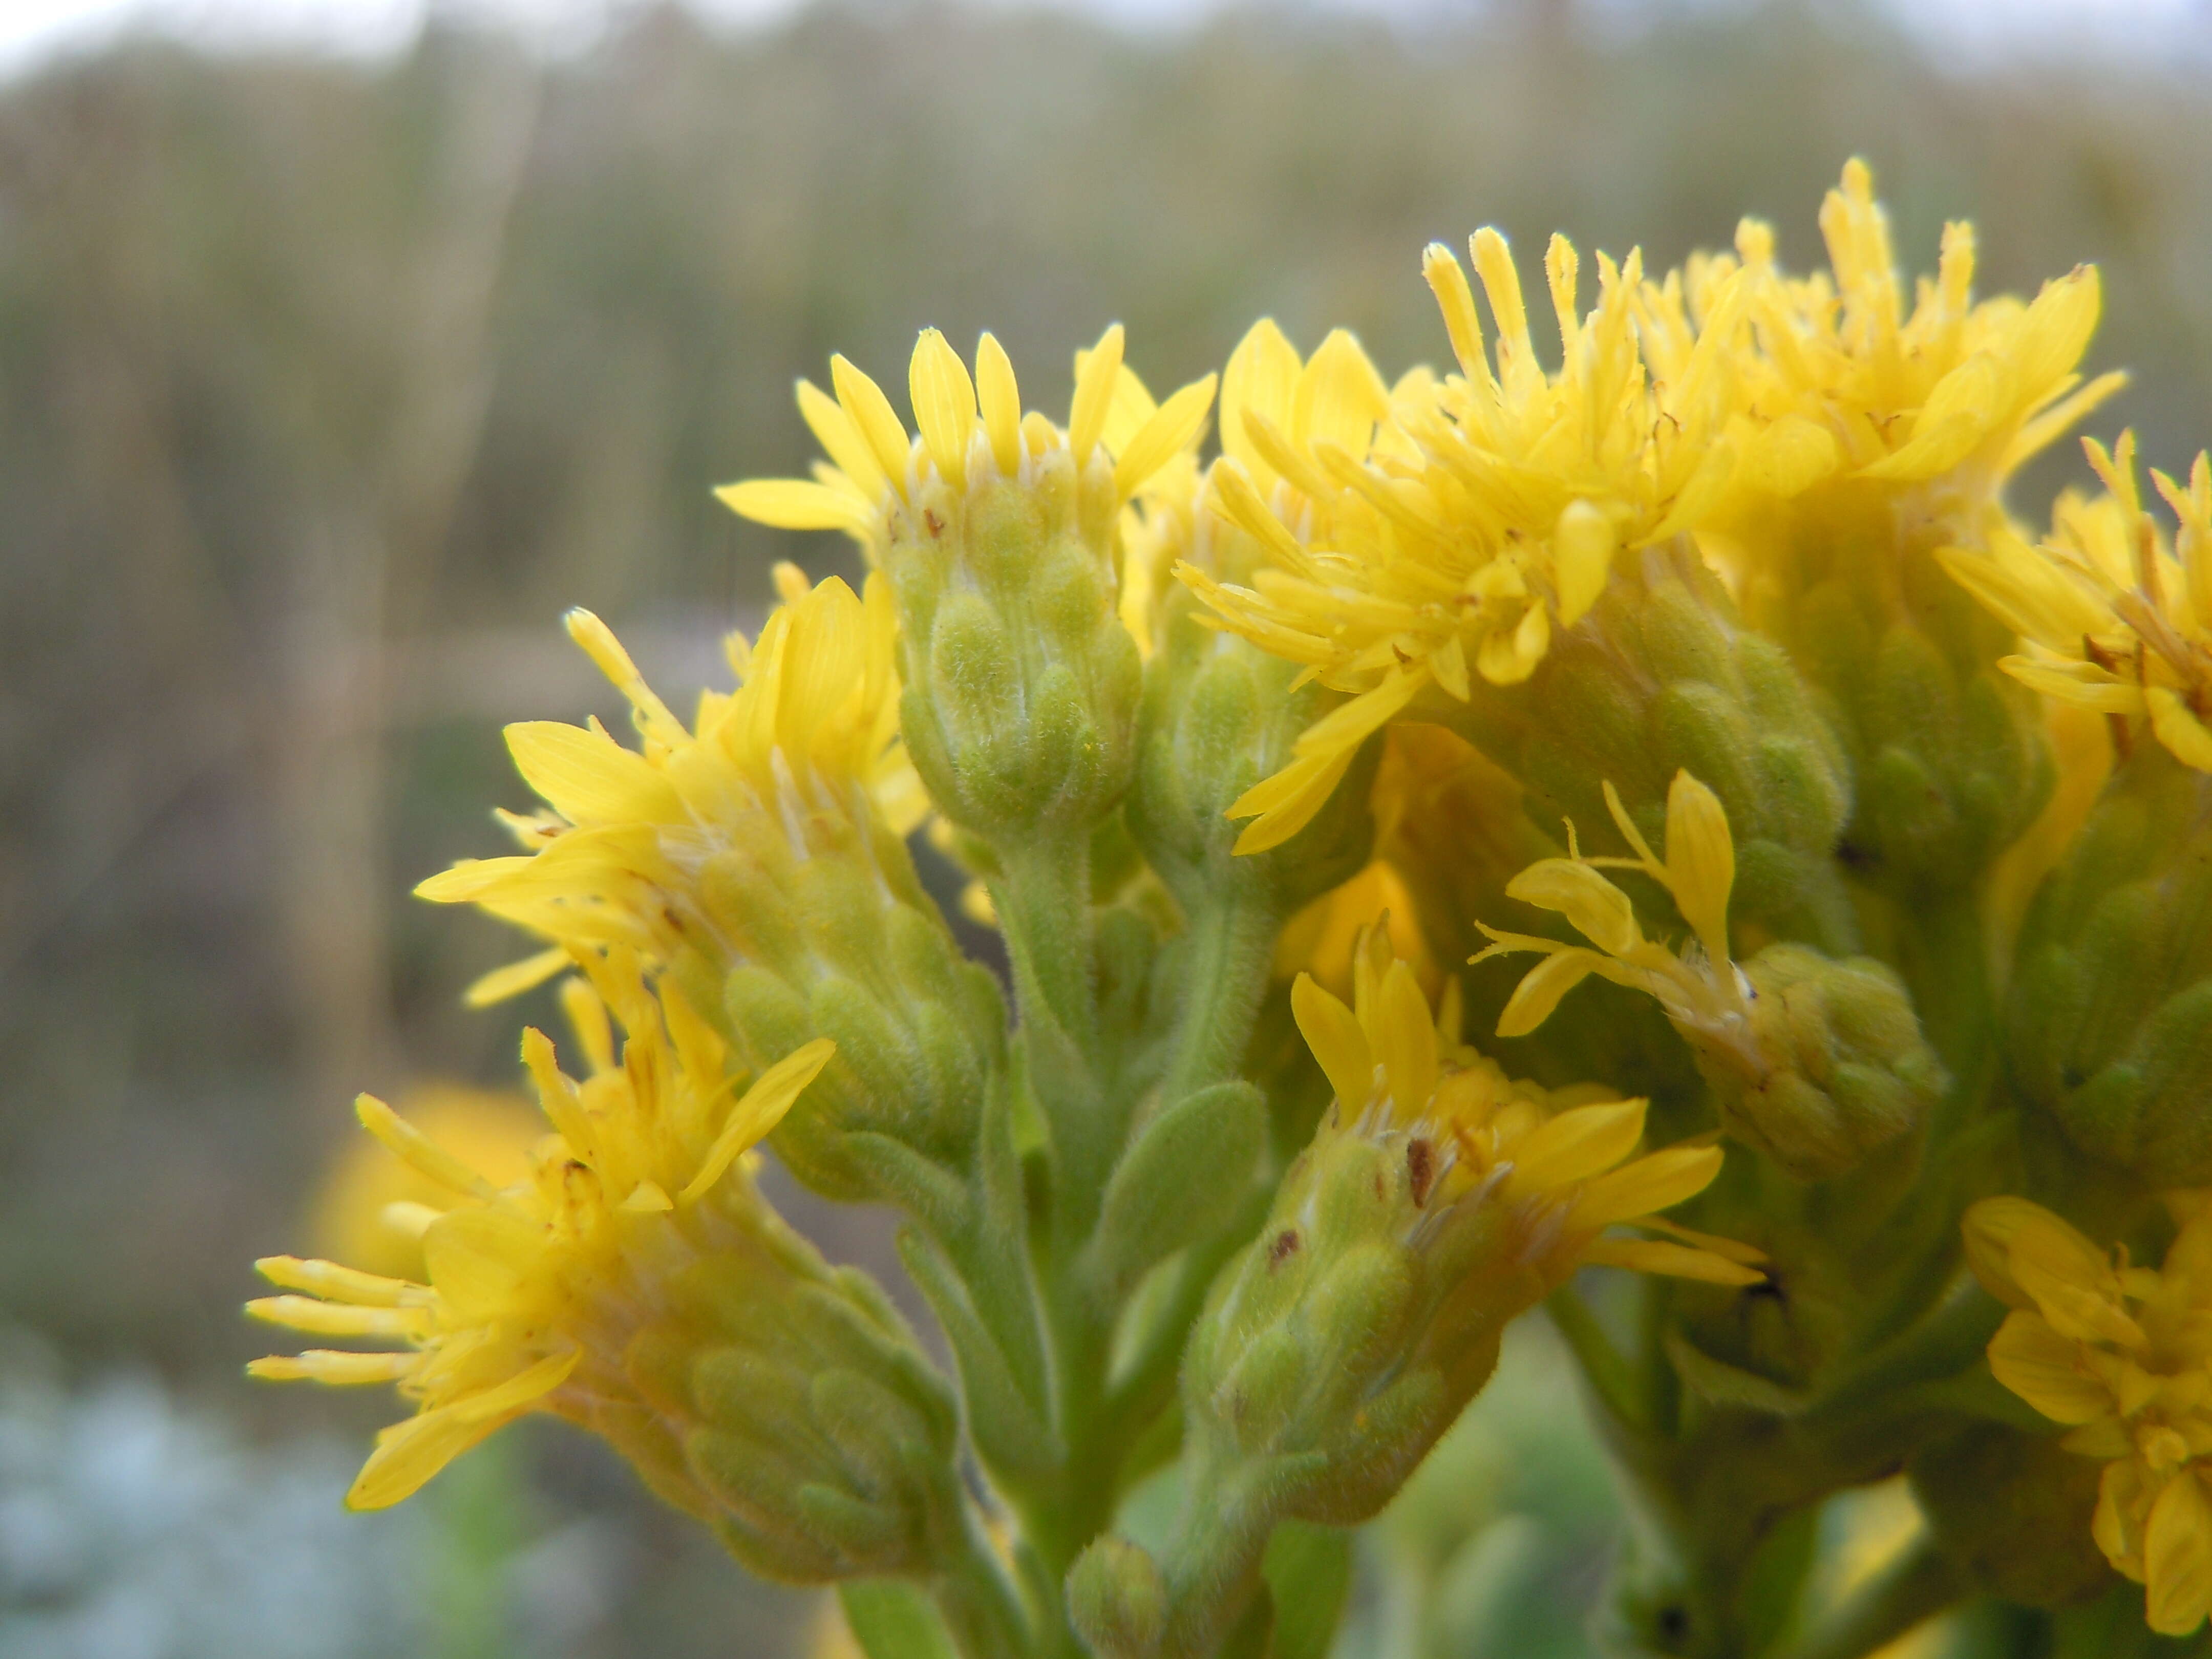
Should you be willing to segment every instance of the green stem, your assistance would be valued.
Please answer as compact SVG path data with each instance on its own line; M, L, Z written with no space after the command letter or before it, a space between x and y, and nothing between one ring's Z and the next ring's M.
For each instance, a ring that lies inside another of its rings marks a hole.
M1170 1613L1159 1659L1199 1659L1215 1651L1228 1630L1248 1608L1260 1578L1260 1569L1269 1537L1279 1516L1260 1493L1257 1471L1247 1468L1224 1485L1198 1471L1164 1556Z
M1160 1098L1169 1104L1240 1072L1270 979L1273 951L1283 918L1271 890L1261 884L1231 880L1192 915L1186 942L1183 982L1183 1007Z
M1605 1410L1624 1428L1638 1433L1648 1432L1649 1425L1639 1388L1627 1363L1571 1284L1553 1293L1545 1304L1548 1314L1580 1365L1585 1378Z
M1958 1569L1931 1543L1924 1540L1817 1622L1802 1638L1784 1650L1784 1659L1865 1659L1957 1601L1966 1589Z
M1031 1637L1031 1621L970 1506L963 1504L963 1523L951 1559L933 1587L939 1609L963 1659L1025 1659L1036 1649Z
M1084 836L1041 836L1000 848L1000 873L988 883L1013 971L1017 1002L1024 1025L1048 1013L1095 1069L1100 1058L1093 974L1089 843Z

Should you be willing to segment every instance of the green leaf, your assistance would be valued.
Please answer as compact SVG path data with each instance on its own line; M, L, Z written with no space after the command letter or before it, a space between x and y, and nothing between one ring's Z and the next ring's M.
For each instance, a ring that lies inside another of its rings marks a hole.
M959 1659L934 1604L915 1586L896 1578L849 1581L839 1585L839 1600L849 1630L869 1659Z
M1120 1161L1109 1183L1091 1253L1093 1270L1114 1293L1122 1291L1164 1256L1216 1229L1243 1197L1266 1135L1266 1106L1256 1087L1236 1079L1200 1090L1164 1110L1146 1125Z

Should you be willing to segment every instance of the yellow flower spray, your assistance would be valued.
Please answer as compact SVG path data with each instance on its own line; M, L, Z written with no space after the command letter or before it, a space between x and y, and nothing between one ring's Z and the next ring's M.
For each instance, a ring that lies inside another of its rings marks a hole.
M1976 296L1972 228L1948 226L1926 277L1903 273L1868 171L1854 161L1820 211L1828 269L1790 275L1764 224L1670 272L1552 240L1535 298L1498 232L1420 258L1449 362L1388 375L1340 329L1305 349L1262 319L1212 375L1155 399L1116 325L1077 354L1065 419L1027 408L1007 352L922 332L907 365L904 405L843 357L797 401L824 455L811 477L733 483L721 497L757 523L849 535L868 566L859 588L778 567L778 605L684 720L592 616L568 628L630 706L634 731L525 722L508 746L544 810L505 817L518 854L460 864L420 888L517 925L537 948L468 994L487 1006L562 975L578 1067L532 1031L523 1056L548 1132L495 1176L374 1101L360 1112L415 1185L366 1204L413 1243L371 1264L271 1258L258 1316L360 1345L258 1361L261 1376L396 1384L415 1413L381 1437L351 1501L391 1504L503 1423L542 1412L597 1431L757 1571L841 1587L844 1629L869 1659L1167 1659L1326 1651L1351 1578L1349 1533L1382 1510L1492 1374L1507 1326L1541 1307L1559 1332L1635 1525L1590 1619L1621 1650L1725 1659L1861 1659L1954 1610L2040 1653L2107 1652L2121 1630L2188 1635L2212 1608L2212 1384L2202 1188L2212 1166L2212 466L2139 487L2132 439L2086 446L2100 496L2062 495L2045 535L2014 520L2007 487L2120 383L2082 369L2100 299L2087 266L2023 299ZM866 1274L831 1267L773 1213L751 1173L765 1154L830 1200L887 1205L951 1364L941 1375ZM1875 1489L1905 1522L1878 1571L1823 1562L1819 1537ZM999 932L1004 973L969 958L918 872L915 836L956 865L962 910ZM1174 1518L1131 1497L1158 1478Z

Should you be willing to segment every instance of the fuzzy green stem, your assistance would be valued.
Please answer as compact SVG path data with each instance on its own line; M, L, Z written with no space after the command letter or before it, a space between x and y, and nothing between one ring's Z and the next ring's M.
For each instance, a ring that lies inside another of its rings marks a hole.
M963 1659L1024 1659L1037 1650L1031 1634L1031 1622L971 1508L963 1504L963 1523L951 1559L933 1586L936 1603ZM1049 1616L1058 1617L1056 1605Z
M1182 1008L1170 1063L1160 1093L1163 1102L1177 1102L1196 1091L1238 1074L1269 982L1275 943L1283 919L1272 893L1260 885L1233 881L1192 915L1186 940Z

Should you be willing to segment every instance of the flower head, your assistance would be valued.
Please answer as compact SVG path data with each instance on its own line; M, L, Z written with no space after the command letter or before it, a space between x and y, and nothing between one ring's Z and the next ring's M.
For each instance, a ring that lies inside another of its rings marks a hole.
M1569 823L1570 856L1539 860L1508 884L1506 896L1564 915L1591 944L1587 947L1482 927L1492 942L1475 960L1522 951L1539 952L1545 957L1520 983L1500 1016L1498 1034L1510 1038L1540 1027L1566 994L1592 974L1655 997L1674 1024L1715 1046L1737 1050L1756 1065L1756 1045L1751 1035L1751 988L1730 957L1727 912L1735 875L1735 851L1725 811L1711 791L1686 771L1678 772L1668 790L1665 860L1654 854L1607 781L1604 787L1607 806L1633 857L1584 857ZM1607 868L1635 869L1653 878L1672 898L1692 934L1680 952L1643 933L1629 895L1600 872Z
M811 480L748 480L716 492L734 512L772 527L844 530L878 561L906 520L932 510L927 497L933 483L963 495L974 482L1000 480L1028 483L1060 464L1083 473L1097 458L1109 471L1115 506L1127 501L1195 444L1212 404L1214 377L1187 386L1158 404L1123 363L1124 332L1117 323L1091 349L1077 354L1074 393L1065 427L1024 409L1011 359L989 332L981 337L973 374L937 329L922 331L908 365L909 397L918 433L911 437L878 384L841 356L831 358L833 396L802 380L798 387L799 409L828 457Z
M1640 256L1620 264L1601 254L1596 308L1577 315L1578 256L1565 239L1554 238L1545 264L1563 347L1559 369L1539 364L1517 276L1504 238L1486 228L1470 246L1498 333L1486 347L1467 271L1445 247L1432 246L1423 261L1462 372L1441 380L1425 370L1409 374L1388 393L1372 368L1322 379L1322 353L1296 382L1306 407L1338 411L1331 429L1286 430L1255 402L1242 421L1275 487L1270 495L1220 480L1224 507L1268 548L1269 560L1244 586L1183 573L1228 625L1353 697L1306 733L1293 766L1248 793L1234 815L1255 817L1243 850L1260 850L1295 832L1326 796L1362 741L1432 688L1464 702L1478 682L1505 686L1525 681L1547 653L1554 630L1577 623L1601 592L1616 555L1698 526L1729 486L1735 453L1723 438L1732 405L1723 339L1735 298L1700 337L1662 339L1654 356L1636 326ZM1230 399L1224 392L1224 449L1232 439Z
M1496 1063L1460 1041L1455 981L1433 1014L1410 964L1390 957L1386 936L1374 929L1356 954L1354 1004L1349 1007L1303 974L1293 986L1292 1006L1299 1027L1334 1090L1335 1103L1324 1132L1403 1143L1414 1206L1433 1218L1460 1202L1503 1205L1511 1213L1518 1262L1547 1285L1558 1283L1579 1262L1601 1262L1725 1284L1757 1283L1756 1252L1679 1228L1656 1213L1702 1191L1718 1173L1723 1154L1712 1144L1677 1146L1637 1157L1648 1102L1612 1098L1595 1086L1554 1092L1508 1077ZM1606 1237L1607 1230L1622 1224L1668 1234L1685 1243Z
M901 857L889 844L918 823L926 804L897 738L898 688L889 592L872 577L862 598L836 578L812 586L791 565L776 571L783 599L751 644L733 633L726 643L739 684L732 693L702 693L694 726L687 728L648 686L609 629L587 611L569 613L568 630L631 704L642 749L626 749L595 720L580 727L543 720L508 726L506 737L519 771L550 809L532 816L501 814L528 852L518 856L464 862L420 884L418 895L439 902L472 902L554 942L550 949L479 981L471 1000L483 1003L518 993L564 969L570 948L617 945L665 961L687 944L722 938L738 921L709 898L707 872L732 852L781 865L848 854L885 880L905 883Z
M1973 508L1991 503L2008 475L2121 387L2125 377L2110 373L2084 385L2076 368L2100 319L2100 293L2096 269L2084 265L2047 284L2032 303L2008 295L1974 301L1975 233L1965 222L1946 226L1936 276L1918 280L1909 311L1884 211L1875 199L1870 169L1854 158L1819 215L1832 271L1790 279L1775 270L1771 229L1747 220L1738 234L1738 257L1692 261L1686 286L1692 308L1711 313L1741 270L1755 278L1748 297L1749 336L1736 352L1743 392L1786 476L1767 481L1800 487L1834 472L1875 483L1933 486L1950 501ZM1654 314L1675 314L1662 297Z
M2199 455L2185 488L2161 472L2151 473L2155 487L2176 517L2177 532L2168 538L2146 508L2137 483L2134 435L2124 432L2111 452L2090 440L2083 447L2108 493L2092 501L2069 491L2057 503L2050 539L2034 545L2010 531L1994 537L1985 550L1948 550L1942 556L1947 570L2027 643L2028 652L2006 659L2003 666L2025 684L2067 703L2120 717L2147 717L2158 741L2185 765L2212 772L2212 459Z
M1546 958L1521 981L1499 1017L1500 1035L1522 1036L1543 1024L1567 991L1592 974L1651 995L1690 1046L1729 1130L1802 1179L1840 1176L1919 1123L1949 1084L1944 1068L1922 1037L1911 1000L1893 970L1870 957L1832 961L1799 944L1775 944L1741 967L1730 957L1729 908L1736 863L1727 815L1713 792L1684 770L1668 788L1665 860L1655 855L1607 782L1607 802L1633 857L1583 858L1569 824L1570 856L1539 860L1508 884L1507 896L1563 915L1595 948L1483 927L1493 943L1474 959L1517 951L1538 951ZM1607 867L1636 869L1666 890L1692 934L1679 952L1643 933L1630 896L1600 872Z
M2176 1636L2193 1632L2212 1610L2212 1212L2187 1218L2158 1270L2131 1266L2124 1249L2108 1255L2059 1218L2021 1198L1986 1199L1968 1211L1964 1225L1968 1260L1981 1284L2012 1310L1988 1350L1991 1371L2001 1383L2069 1431L2060 1445L2104 1463L2094 1537L2113 1568L2147 1588L2148 1623L2154 1632Z
M696 1258L726 1246L759 1202L738 1164L822 1069L835 1045L817 1039L769 1069L739 1095L726 1073L724 1045L668 986L655 998L631 956L581 958L593 987L574 984L567 999L591 1073L580 1083L557 1068L551 1042L532 1029L522 1050L553 1132L539 1143L527 1178L499 1189L370 1096L358 1102L362 1126L442 1192L439 1205L410 1206L422 1235L428 1282L381 1277L330 1261L275 1256L258 1267L287 1293L248 1304L257 1317L313 1334L404 1342L400 1352L314 1351L254 1362L256 1376L347 1384L392 1382L417 1403L416 1415L383 1431L347 1498L355 1509L382 1508L406 1498L453 1458L520 1414L546 1410L586 1423L635 1392L624 1368L631 1338L664 1310L670 1285ZM626 1036L617 1055L608 1017L610 1006Z

